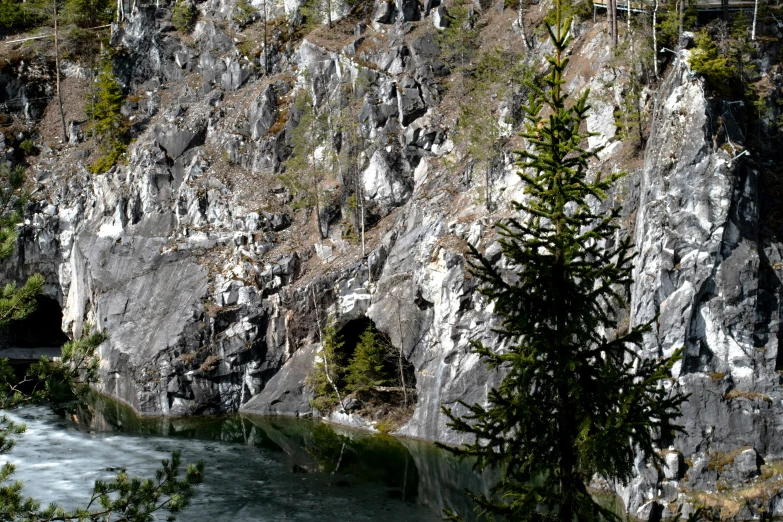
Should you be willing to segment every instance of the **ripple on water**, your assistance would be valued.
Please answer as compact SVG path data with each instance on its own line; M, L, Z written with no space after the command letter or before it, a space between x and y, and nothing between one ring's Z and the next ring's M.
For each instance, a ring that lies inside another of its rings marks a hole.
M190 508L178 518L183 521L362 521L366 520L429 521L441 520L440 509L444 503L465 513L469 505L462 492L465 487L485 489L484 481L472 473L469 465L456 463L449 455L429 445L342 431L338 434L331 428L305 420L232 417L191 420L156 420L153 427L143 421L111 416L92 405L72 416L77 422L66 419L41 406L12 411L10 418L26 424L28 429L9 454L0 456L0 461L16 464L15 478L24 482L24 492L45 504L54 501L67 508L85 504L95 479L111 479L122 468L132 476L152 477L161 460L179 448L184 463L203 460L206 468L205 481Z

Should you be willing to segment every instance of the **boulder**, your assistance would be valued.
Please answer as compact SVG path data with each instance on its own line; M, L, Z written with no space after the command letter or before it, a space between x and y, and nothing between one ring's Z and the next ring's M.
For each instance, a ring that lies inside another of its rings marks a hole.
M182 154L192 146L198 144L200 140L203 140L203 131L186 129L181 129L174 126L164 125L156 125L153 130L154 139L172 160L179 158Z
M734 458L732 466L734 471L744 480L749 480L757 476L760 471L760 460L756 450L751 448L743 451Z
M445 5L441 5L434 9L432 16L432 19L434 27L439 30L443 30L449 26L449 20Z
M417 82L409 76L405 76L398 92L398 99L400 119L403 126L407 126L413 121L426 113L427 108L422 96L421 88Z
M676 451L669 451L664 457L664 466L663 470L665 478L669 480L678 480L681 476L682 457L680 453Z
M264 90L254 101L251 105L249 117L249 121L252 139L257 140L265 137L269 130L277 120L278 116L278 105L275 90L272 86L268 86Z

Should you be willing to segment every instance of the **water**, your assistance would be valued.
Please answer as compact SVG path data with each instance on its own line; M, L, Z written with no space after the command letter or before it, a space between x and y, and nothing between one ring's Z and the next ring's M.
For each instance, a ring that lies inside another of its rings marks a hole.
M122 468L132 476L152 477L161 459L168 458L173 450L181 449L183 464L201 459L205 464L205 478L191 507L177 518L182 521L378 521L440 521L443 506L470 515L471 505L463 490L486 491L489 481L475 474L468 463L460 463L449 454L427 443L351 431L307 420L234 415L221 417L167 418L138 418L122 405L95 398L59 416L46 407L31 407L13 411L9 416L27 424L28 431L18 439L16 447L8 454L0 456L0 462L10 461L18 467L13 478L24 481L24 492L46 504L54 501L67 508L85 504L95 479L110 479Z

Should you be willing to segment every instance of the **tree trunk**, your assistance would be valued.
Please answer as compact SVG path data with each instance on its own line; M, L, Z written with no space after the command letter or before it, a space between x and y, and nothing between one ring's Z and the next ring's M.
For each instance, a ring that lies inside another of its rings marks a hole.
M408 398L407 387L404 374L404 341L401 316L401 311L402 301L398 298L396 299L397 305L397 315L398 329L400 340L399 338L400 345L398 351L398 368L400 376L400 382L402 389L405 409L408 407Z
M485 170L485 174L486 206L487 214L491 214L492 211L491 192L490 182L491 183L490 177L491 167L491 163L487 165Z
M631 0L626 0L626 19L627 31L626 38L630 38L631 32Z
M311 130L312 143L310 144L311 160L312 169L316 174L313 180L314 200L314 205L316 217L316 224L318 229L319 237L322 240L326 238L322 226L320 212L320 182L319 180L320 174L317 173L317 164L315 154L316 143L315 142L316 137L315 126L315 116L312 117ZM311 109L314 115L316 110L314 106Z
M352 141L352 155L354 159L352 163L352 167L355 185L355 190L357 217L357 227L360 231L361 237L362 259L366 258L365 225L365 206L362 182L359 170L359 156L357 131L354 126L353 131L354 135Z
M269 75L269 63L268 50L267 27L268 29L267 20L267 11L266 0L263 0L263 9L264 23L263 30L264 52L264 65L265 75Z
M657 43L657 13L659 5L658 0L655 0L653 12L652 23L653 45L653 57L654 75L657 80L659 76L658 69L658 60L657 56L658 52Z
M342 412L345 413L345 410L342 398L340 393L329 372L328 362L328 358L324 344L318 307L315 292L315 288L311 287L313 302L315 311L317 328L320 342L322 346L324 365L324 370L328 381L333 388L337 396Z
M56 92L60 118L63 144L67 144L68 140L60 86L60 70L59 53L58 30L58 16L56 0L53 0L54 18L54 40L55 62Z
M759 0L755 0L754 5L754 9L752 27L751 40L755 42L756 34L757 16L758 12L758 8Z
M607 19L609 26L610 37L611 45L616 46L618 42L617 27L617 22L616 18L617 14L617 7L616 0L607 0Z
M525 2L528 0L520 0L519 4L517 20L517 24L525 46L529 49L532 49L532 40L529 39L526 31L525 22L524 15L525 17Z
M316 221L319 235L321 240L326 239L326 235L325 235L322 227L322 223L320 214L319 191L318 183L316 181L316 185L315 192L316 190L315 202L315 207Z
M332 8L332 4L331 0L327 0L327 17L328 27L332 29L332 20L331 16Z
M679 29L678 36L682 37L681 36L684 31L683 25L684 27L684 0L679 0L678 4L679 16Z
M558 517L560 522L573 522L574 512L574 502L575 484L578 479L575 475L575 464L574 447L576 439L572 425L572 418L569 406L570 398L568 394L568 387L564 381L565 376L561 376L561 380L559 384L558 419L558 426L559 436L558 447L560 455L559 469L560 475L560 501Z

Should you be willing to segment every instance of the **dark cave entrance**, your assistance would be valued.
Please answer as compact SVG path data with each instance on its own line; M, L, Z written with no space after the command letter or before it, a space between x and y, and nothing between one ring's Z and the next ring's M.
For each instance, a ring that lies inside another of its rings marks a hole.
M35 310L23 320L13 321L6 327L3 337L5 346L23 348L59 348L69 340L62 330L63 313L59 303L54 299L44 296L38 296Z
M380 416L379 411L405 408L405 401L407 397L407 407L412 410L416 402L416 372L412 363L403 356L401 366L399 348L393 345L388 335L378 330L372 320L366 317L361 317L345 324L338 332L343 344L339 354L346 369L341 382L342 387L346 387L348 378L348 367L355 354L363 333L369 330L373 332L377 343L383 348L382 372L389 380L381 386L377 386L354 394L367 408ZM405 390L401 387L404 379ZM400 369L402 365L402 376Z

